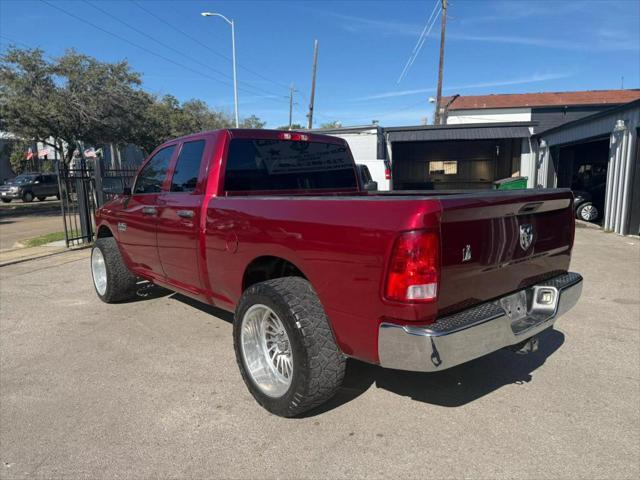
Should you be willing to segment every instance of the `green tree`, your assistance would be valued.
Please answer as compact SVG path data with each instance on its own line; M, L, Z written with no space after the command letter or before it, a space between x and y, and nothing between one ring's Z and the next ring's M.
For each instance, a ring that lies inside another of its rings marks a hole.
M48 60L41 49L22 50L11 46L0 59L0 115L6 128L18 137L39 141L56 149L61 157L70 160L74 149L82 142L93 144L114 142L121 144L135 141L136 125L140 123L152 98L139 88L141 82L139 74L131 71L127 62L105 63L71 49L58 59Z
M201 100L195 99L189 100L182 103L172 95L166 95L160 98L155 98L148 108L145 117L138 144L148 153L158 145L169 139L203 131L234 127L235 122L230 114L214 110ZM265 124L255 114L241 120L240 127L245 128L263 128Z
M252 115L248 117L243 119L240 123L240 127L243 128L261 129L265 126L266 122L263 121L254 115Z
M333 122L329 122L321 124L320 127L322 129L329 129L338 128L342 126L341 122L337 121L331 121Z
M126 61L106 63L89 56L70 50L57 59L47 59L41 49L20 49L11 46L0 58L0 126L20 138L42 142L56 149L62 159L70 161L76 148L86 145L115 144L121 146L130 143L137 145L147 152L168 139L201 131L232 127L234 123L230 114L211 109L205 102L195 99L182 102L170 95L157 97L142 90L140 75L132 70ZM241 126L247 128L261 128L265 125L258 117L252 115L242 120Z
M11 167L12 170L17 176L27 170L27 163L26 155L27 147L26 143L19 141L15 141L6 144L4 149L6 154L8 154Z
M292 123L291 128L293 130L297 130L304 129L306 128L302 125L298 123ZM287 130L289 129L289 125L285 125L277 127L278 130Z

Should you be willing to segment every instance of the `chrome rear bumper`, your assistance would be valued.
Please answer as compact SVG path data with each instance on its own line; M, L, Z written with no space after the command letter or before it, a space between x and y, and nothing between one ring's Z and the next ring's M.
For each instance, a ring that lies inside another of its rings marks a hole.
M447 369L506 347L518 344L551 326L559 316L565 313L577 303L582 291L582 278L579 274L570 272L507 296L440 319L434 323L426 326L400 325L389 323L381 323L379 330L378 349L380 365L384 367L404 370L432 372Z

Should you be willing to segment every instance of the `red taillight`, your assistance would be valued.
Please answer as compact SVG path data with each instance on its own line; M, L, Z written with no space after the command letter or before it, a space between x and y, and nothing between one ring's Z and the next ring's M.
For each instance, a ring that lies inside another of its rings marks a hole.
M303 141L308 141L309 137L307 136L309 135L292 132L281 132L279 136L280 138L284 140Z
M390 180L391 178L391 172L390 168L385 168L385 178L386 180Z
M439 251L439 238L436 232L413 231L402 234L396 241L393 248L386 280L385 297L390 300L405 302L431 302L436 300L438 287Z

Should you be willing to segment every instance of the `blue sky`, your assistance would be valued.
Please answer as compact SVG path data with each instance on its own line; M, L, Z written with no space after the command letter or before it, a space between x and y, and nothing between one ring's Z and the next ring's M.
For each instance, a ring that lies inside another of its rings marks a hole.
M257 115L274 127L288 123L288 85L294 83L296 89L294 121L306 124L314 38L320 41L315 125L337 119L344 125L365 124L376 118L384 126L419 124L425 115L431 121L433 110L427 99L434 95L438 72L439 18L401 83L397 82L437 0L395 1L225 1L92 0L84 1L56 0L0 0L0 39L3 50L10 43L43 48L52 57L71 47L108 62L126 58L135 70L143 73L144 89L161 94L170 93L183 100L199 97L215 107L232 112L230 29L221 19L200 17L200 11L216 11L236 20L241 116ZM451 0L448 14L444 93L461 95L620 88L623 76L625 89L640 87L640 0L602 1L586 0L489 1Z

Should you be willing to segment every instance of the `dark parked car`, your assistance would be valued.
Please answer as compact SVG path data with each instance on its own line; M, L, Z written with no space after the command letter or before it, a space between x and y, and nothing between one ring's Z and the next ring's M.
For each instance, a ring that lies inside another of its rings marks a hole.
M590 222L594 222L600 219L604 211L605 195L605 184L602 183L586 190L574 190L574 205L576 217L578 219Z
M597 221L603 216L606 190L607 165L598 163L583 163L578 166L573 178L571 188L574 194L574 206L576 217L581 220L591 222Z
M57 176L55 174L25 173L7 181L0 188L0 198L4 204L16 199L21 199L25 202L31 202L36 198L42 202L48 197L54 196L60 199Z

